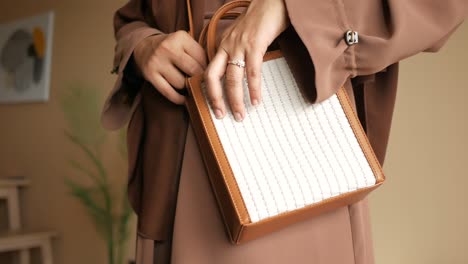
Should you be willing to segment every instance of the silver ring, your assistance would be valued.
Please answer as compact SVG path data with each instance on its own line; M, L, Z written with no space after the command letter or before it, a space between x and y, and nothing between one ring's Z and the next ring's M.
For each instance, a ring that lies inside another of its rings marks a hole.
M246 64L244 60L230 60L226 63L237 66L241 68L245 68Z

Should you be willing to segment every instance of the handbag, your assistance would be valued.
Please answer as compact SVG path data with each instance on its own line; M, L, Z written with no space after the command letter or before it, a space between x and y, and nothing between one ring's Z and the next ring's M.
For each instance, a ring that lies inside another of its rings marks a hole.
M246 118L239 124L229 112L222 120L216 119L207 99L203 75L187 78L188 92L186 106L217 203L225 225L227 234L232 243L239 244L264 236L293 224L330 211L359 201L384 182L385 176L344 88L340 88L336 94L319 103L312 104L303 96L281 51L277 50L266 53L262 67L262 103L254 108L248 104L248 91L244 81L244 100L246 107ZM207 27L203 29L199 41L203 46L206 41L206 50L208 59L214 58L217 22L221 19L238 15L231 9L249 6L249 1L234 1L224 5L214 14ZM192 29L190 4L188 0L189 20Z

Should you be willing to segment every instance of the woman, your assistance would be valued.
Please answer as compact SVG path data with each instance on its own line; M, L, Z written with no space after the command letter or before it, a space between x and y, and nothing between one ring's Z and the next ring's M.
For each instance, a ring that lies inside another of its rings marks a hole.
M312 102L319 102L334 94L341 85L346 88L380 162L384 161L396 93L398 61L422 51L437 51L467 15L467 1L461 0L378 1L374 0L351 1L337 0L254 0L242 16L233 23L225 26L217 54L212 62L207 62L202 48L184 30L188 29L186 0L132 0L116 12L114 23L117 41L114 65L118 80L104 107L103 124L110 129L120 128L128 119L129 173L129 198L138 216L138 238L137 263L215 264L222 263L280 263L369 264L374 263L367 199L295 225L260 239L238 246L231 245L227 239L184 106L184 75L206 74L209 98L219 119L231 111L239 122L246 118L242 101L241 81L245 70L231 61L245 61L251 105L261 104L260 73L261 59L269 44L281 34L280 44L300 86L307 91ZM223 0L191 0L196 37L213 12L223 4ZM226 79L224 91L220 80L224 75ZM346 33L349 29L353 38L346 40ZM222 97L228 97L228 105L223 104Z

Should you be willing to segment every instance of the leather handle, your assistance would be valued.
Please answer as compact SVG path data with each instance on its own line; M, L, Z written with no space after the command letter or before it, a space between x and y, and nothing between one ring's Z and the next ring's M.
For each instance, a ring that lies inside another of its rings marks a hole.
M246 0L241 0L237 1L230 2L224 5L217 10L213 16L208 26L206 36L206 45L207 55L210 62L216 54L216 35L218 23L221 19L227 17L231 17L234 15L238 16L241 13L229 12L233 9L240 7L247 7L250 5L250 1Z
M211 22L210 22L203 28L200 34L198 42L201 46L205 46L206 44L207 32ZM241 12L231 11L223 15L224 16L220 19L235 19L241 15L242 14Z
M186 5L188 18L189 28L189 32L188 32L191 37L194 38L194 31L193 18L191 4L191 0L186 0Z
M240 7L248 7L250 4L250 0L238 0L225 4L216 11L212 17L210 21L202 30L198 41L200 45L204 46L206 41L206 48L209 61L213 58L216 52L216 33L218 24L221 19L234 19L240 16L241 14L240 12L232 11L230 10ZM189 33L194 39L194 31L193 18L191 4L191 0L186 0L187 7L187 11L189 27Z

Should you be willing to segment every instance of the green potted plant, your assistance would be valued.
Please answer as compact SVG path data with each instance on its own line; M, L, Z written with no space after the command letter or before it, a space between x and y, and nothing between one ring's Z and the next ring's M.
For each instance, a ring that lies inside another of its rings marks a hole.
M68 176L65 181L72 195L80 201L93 221L99 234L106 243L108 260L108 264L123 264L126 246L129 236L129 225L132 215L132 211L128 203L125 190L126 186L114 186L109 180L109 173L103 161L103 150L109 134L102 128L99 120L100 112L100 103L98 89L93 89L82 84L76 84L69 86L62 98L61 103L67 125L65 135L69 141L83 156L85 161L69 160L70 166L80 175L87 178L87 183L80 183L84 181L73 180ZM121 130L119 134L117 146L123 163L127 155L125 140L125 131Z

